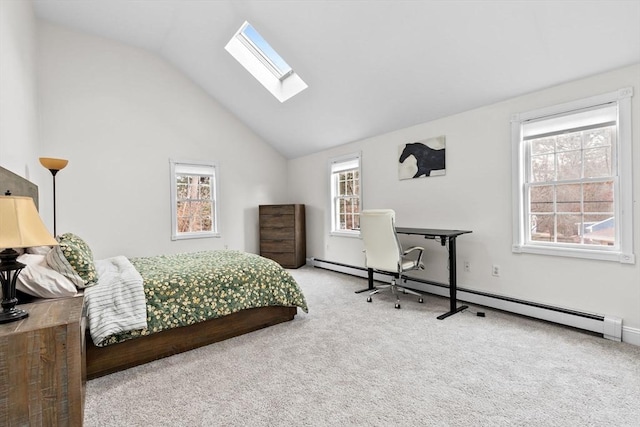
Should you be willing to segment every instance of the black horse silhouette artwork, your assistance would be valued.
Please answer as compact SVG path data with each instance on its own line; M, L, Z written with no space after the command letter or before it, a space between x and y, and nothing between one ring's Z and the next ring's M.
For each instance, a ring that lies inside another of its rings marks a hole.
M444 147L440 149L435 149L421 142L407 143L399 156L399 161L402 165L410 156L414 156L416 162L417 170L411 178L417 178L423 176L431 177L432 171L443 171L437 174L443 174L445 169L445 151L444 144L438 144ZM400 179L409 178L410 173L403 176L400 172ZM406 174L409 169L405 169L405 174Z

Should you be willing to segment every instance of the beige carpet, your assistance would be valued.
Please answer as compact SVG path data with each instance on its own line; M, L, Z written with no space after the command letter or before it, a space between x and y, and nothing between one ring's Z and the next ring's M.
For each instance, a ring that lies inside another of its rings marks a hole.
M411 295L402 296L402 310L396 310L389 295L375 296L373 303L365 303L366 295L353 292L366 286L365 280L310 267L291 271L306 295L310 311L290 322L91 381L87 383L85 417L87 426L435 426L640 426L640 347L615 342L564 327L489 310L485 319L466 311L441 321L435 317L447 310L448 299L429 296L419 305Z

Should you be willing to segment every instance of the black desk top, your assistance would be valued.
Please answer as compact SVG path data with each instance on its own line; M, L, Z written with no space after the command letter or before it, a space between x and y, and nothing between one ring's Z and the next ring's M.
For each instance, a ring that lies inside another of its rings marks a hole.
M473 233L469 230L458 230L436 229L419 228L407 227L396 227L396 232L400 234L404 234L421 235L427 237L456 237L460 235L464 234Z

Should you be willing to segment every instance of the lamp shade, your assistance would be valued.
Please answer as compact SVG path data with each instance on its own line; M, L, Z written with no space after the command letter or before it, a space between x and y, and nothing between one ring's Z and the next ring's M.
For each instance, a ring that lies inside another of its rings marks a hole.
M23 248L37 246L50 246L59 244L48 231L41 219L36 208L32 198L28 197L8 196L0 196L0 249L7 248Z
M68 163L68 160L55 158L42 157L38 159L42 165L43 166L48 169L58 171L66 167Z

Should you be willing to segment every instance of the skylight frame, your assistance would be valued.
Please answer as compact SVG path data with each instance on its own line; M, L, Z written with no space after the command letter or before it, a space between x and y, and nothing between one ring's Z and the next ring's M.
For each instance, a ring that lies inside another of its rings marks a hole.
M224 48L250 74L280 102L284 102L308 88L308 86L296 72L278 55L276 59L268 59L267 55L257 54L257 46L249 41L243 35L239 35L247 26L248 22L246 20L233 35ZM277 62L281 60L281 64L286 64L278 71ZM250 26L257 35L256 27ZM269 47L270 50L274 52L273 48ZM265 46L269 44L265 42Z
M260 34L248 21L245 21L237 33L235 37L245 45L267 69L275 75L278 80L282 81L293 74L293 69L278 53Z

